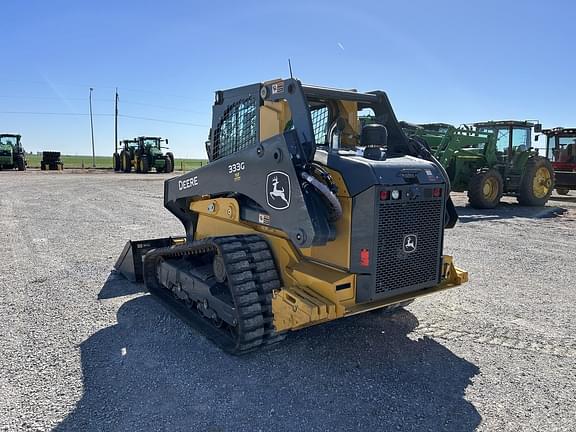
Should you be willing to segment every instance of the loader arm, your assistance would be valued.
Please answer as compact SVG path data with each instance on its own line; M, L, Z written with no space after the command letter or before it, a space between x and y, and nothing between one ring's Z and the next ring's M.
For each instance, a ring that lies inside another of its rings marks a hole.
M313 194L305 193L302 189L289 147L297 147L299 142L296 129L263 141L260 145L247 148L227 157L216 160L201 168L165 182L165 207L175 215L184 225L188 239L193 240L196 229L197 214L190 210L190 203L200 199L226 197L234 197L246 203L242 208L241 219L256 223L264 222L271 227L281 230L299 247L325 244L333 235L323 207L316 204ZM284 179L284 198L271 196L267 186L275 175Z

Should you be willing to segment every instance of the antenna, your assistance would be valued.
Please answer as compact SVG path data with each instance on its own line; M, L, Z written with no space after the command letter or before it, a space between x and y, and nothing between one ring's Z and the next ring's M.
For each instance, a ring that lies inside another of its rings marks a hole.
M290 78L293 79L293 75L292 70L290 58L288 58L288 62L290 74Z

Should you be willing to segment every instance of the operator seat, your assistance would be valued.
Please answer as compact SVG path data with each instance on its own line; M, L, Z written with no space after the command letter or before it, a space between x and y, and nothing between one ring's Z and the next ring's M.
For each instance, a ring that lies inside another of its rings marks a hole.
M573 152L573 144L569 144L566 148L559 151L558 161L566 163L570 161L571 157L571 155Z
M372 124L367 124L362 128L360 140L360 144L365 147L363 155L364 158L375 160L381 160L385 158L388 144L388 131L385 125L376 123L370 123Z

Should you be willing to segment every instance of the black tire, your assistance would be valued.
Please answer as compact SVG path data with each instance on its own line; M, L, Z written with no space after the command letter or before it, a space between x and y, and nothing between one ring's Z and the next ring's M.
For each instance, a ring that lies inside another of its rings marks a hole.
M527 206L544 206L548 200L554 188L554 170L549 160L541 157L532 157L526 163L517 197L519 204Z
M120 155L121 163L121 171L125 172L126 173L130 173L132 168L130 155L127 151L122 151Z
M174 170L173 160L170 156L170 152L165 158L165 163L164 172L168 173L172 173Z
M148 173L150 169L148 158L145 156L138 159L138 172L143 173Z
M114 153L113 156L113 168L115 172L117 172L121 170L121 164L120 157L118 153Z
M494 208L498 205L503 194L503 180L501 175L496 169L487 169L477 173L470 179L468 187L468 196L470 204L473 208L482 209L490 209Z
M175 163L175 161L174 156L172 152L167 152L166 156L170 159L171 162L170 167L172 167L168 170L167 168L165 171L165 172L170 173L174 171Z
M19 172L20 171L24 171L26 168L25 161L23 157L21 156L17 156L16 161L16 166Z
M560 195L568 195L570 189L566 188L556 188L556 192Z
M44 171L46 170L46 164L42 162L41 163L41 170Z

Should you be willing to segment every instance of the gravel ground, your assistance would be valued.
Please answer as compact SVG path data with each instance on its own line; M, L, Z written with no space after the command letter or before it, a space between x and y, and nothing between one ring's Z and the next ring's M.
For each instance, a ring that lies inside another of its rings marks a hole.
M567 210L562 216L542 219L543 211L505 204L493 211L479 212L465 207L465 196L455 196L462 223L447 233L445 252L455 255L458 265L470 271L471 281L467 285L417 301L391 318L369 313L297 332L276 348L240 358L228 356L170 314L138 286L129 283L110 271L126 240L182 234L179 222L162 208L162 175L75 174L32 172L0 172L0 427L4 430L112 431L147 430L268 431L307 430L449 430L572 431L576 429L574 398L576 387L576 272L576 195L549 203Z

